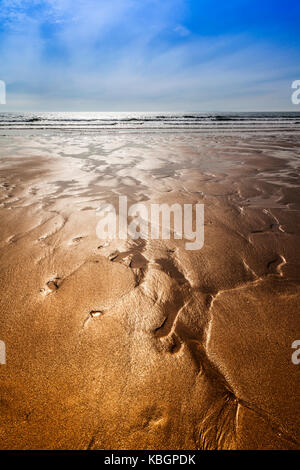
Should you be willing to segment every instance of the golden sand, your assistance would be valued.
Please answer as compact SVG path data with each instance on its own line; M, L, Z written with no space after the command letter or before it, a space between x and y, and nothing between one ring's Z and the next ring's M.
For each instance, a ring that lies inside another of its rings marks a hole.
M299 136L213 136L152 135L143 135L2 137L0 172L0 257L0 339L6 343L7 365L0 365L0 448L7 449L299 449L299 367L291 362L293 340L299 339L300 271L300 248ZM128 195L130 202L204 203L205 207L205 241L202 250L186 251L182 240L137 240L102 242L96 236L97 217L95 211L101 201L115 203L120 195Z

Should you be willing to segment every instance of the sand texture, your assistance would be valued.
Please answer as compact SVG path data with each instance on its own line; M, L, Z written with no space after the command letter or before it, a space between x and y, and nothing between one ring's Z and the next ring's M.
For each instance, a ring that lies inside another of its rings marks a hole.
M293 340L300 339L300 247L299 135L235 136L133 135L81 136L63 135L2 137L0 148L0 339L6 343L7 365L0 365L0 449L300 449L299 384L299 367L291 362ZM127 195L130 202L204 203L205 207L205 241L202 250L186 251L183 240L99 240L96 234L97 216L95 210L101 202L117 203L119 195Z

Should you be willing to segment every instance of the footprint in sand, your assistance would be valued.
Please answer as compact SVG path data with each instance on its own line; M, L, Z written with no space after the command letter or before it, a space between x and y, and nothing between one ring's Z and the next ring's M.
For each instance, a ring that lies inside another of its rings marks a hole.
M85 328L89 322L89 321L93 319L97 319L102 316L105 312L102 310L92 310L89 312L89 316L84 320L83 324L83 328Z
M94 310L90 311L90 314L91 318L97 318L104 314L104 312L100 310Z
M73 237L72 242L73 244L77 244L85 237L83 236L79 236L74 238Z
M62 282L62 279L59 277L54 277L46 283L46 287L40 289L40 292L44 294L44 295L48 295L58 290Z

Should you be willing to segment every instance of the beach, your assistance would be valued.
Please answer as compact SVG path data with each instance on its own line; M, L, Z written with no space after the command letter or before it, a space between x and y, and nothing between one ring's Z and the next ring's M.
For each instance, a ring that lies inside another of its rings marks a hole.
M0 338L6 345L6 364L0 364L0 448L8 449L300 449L299 366L292 362L292 343L299 338L300 262L300 158L300 135L293 117L248 117L226 121L224 117L199 124L189 115L153 129L153 121L141 124L129 116L130 129L112 117L107 130L86 128L74 129L79 123L66 124L67 131L50 116L51 126L31 116L27 121L6 120L0 129L0 316ZM138 239L100 240L97 235L97 209L101 203L117 204L119 196L127 196L129 203L204 204L204 244L200 250L186 251L184 240Z

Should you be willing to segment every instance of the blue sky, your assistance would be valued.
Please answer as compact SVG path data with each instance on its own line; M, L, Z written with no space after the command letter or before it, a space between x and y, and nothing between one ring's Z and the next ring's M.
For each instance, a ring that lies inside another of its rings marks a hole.
M225 0L0 0L0 79L7 83L7 103L0 110L73 111L179 111L299 110L291 101L291 82L300 78L300 0Z

